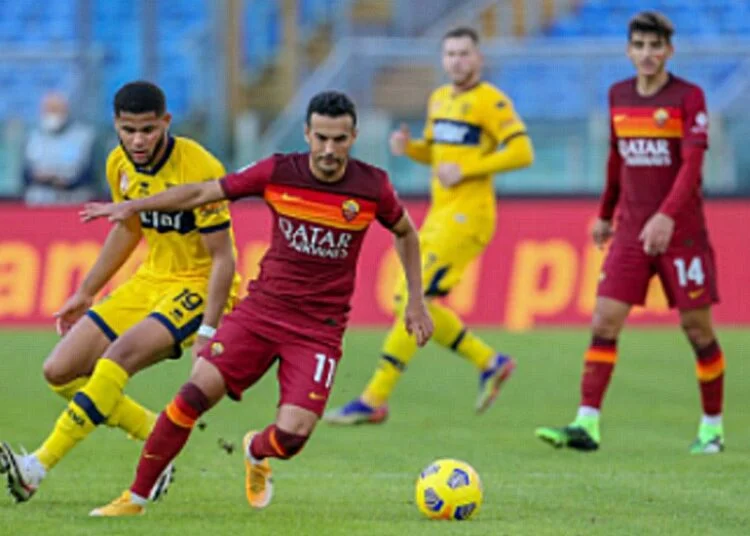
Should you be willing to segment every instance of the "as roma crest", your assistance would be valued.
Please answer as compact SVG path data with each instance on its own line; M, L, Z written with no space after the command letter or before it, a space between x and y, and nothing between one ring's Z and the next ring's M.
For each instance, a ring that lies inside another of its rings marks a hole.
M658 127L663 127L669 118L669 112L663 108L659 108L654 112L653 117L654 121Z
M356 201L352 199L348 199L342 203L342 213L345 219L349 222L353 221L356 218L360 211L360 206Z

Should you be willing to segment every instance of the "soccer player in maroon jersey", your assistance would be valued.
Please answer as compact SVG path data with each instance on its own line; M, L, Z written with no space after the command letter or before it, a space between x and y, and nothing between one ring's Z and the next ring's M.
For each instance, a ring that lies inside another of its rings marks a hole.
M236 400L277 362L281 397L276 422L259 432L248 432L243 442L246 468L246 494L251 507L267 507L273 494L269 458L289 459L303 448L322 413L332 387L355 283L356 264L364 236L374 218L395 234L396 247L408 278L409 300L405 321L420 347L426 343L434 329L423 299L419 245L416 231L384 171L348 156L357 134L355 106L345 94L327 91L314 97L308 107L304 132L310 153L275 155L222 179L172 188L155 196L117 204L91 204L82 213L84 220L105 216L118 222L141 210L184 210L225 199L233 200L248 196L262 197L271 209L273 220L271 246L262 261L259 277L249 283L249 294L224 320L214 336L201 352L190 379L161 414L144 447L133 485L113 502L90 513L96 516L128 516L142 513L150 489L165 467L183 448L197 419L227 395Z
M663 14L643 11L631 20L628 30L628 55L637 70L637 76L614 84L609 91L611 145L607 169L607 183L601 199L599 215L592 232L594 242L601 247L613 238L601 273L593 319L593 339L586 353L581 386L581 401L576 420L564 428L538 428L536 435L558 448L564 446L587 451L596 450L600 443L599 420L600 408L617 359L617 340L632 306L644 304L650 278L658 274L670 306L678 309L682 328L695 351L696 369L703 409L698 436L689 449L691 453L717 453L723 450L722 402L725 363L711 323L711 306L718 302L715 262L703 212L701 168L708 145L708 119L703 91L696 85L675 76L665 69L673 51L671 41L673 26ZM617 226L613 229L612 220L616 206L618 210Z

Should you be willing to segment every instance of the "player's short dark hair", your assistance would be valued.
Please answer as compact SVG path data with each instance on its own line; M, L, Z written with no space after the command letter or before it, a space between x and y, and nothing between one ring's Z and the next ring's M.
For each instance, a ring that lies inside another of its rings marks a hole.
M135 81L124 85L116 93L114 99L114 113L116 117L123 113L141 114L152 112L158 117L162 116L166 110L166 98L164 93L157 85L147 81Z
M306 122L309 126L312 114L316 114L329 117L339 117L345 115L349 115L352 119L353 125L357 125L357 115L355 105L349 96L341 92L335 91L324 91L315 95L309 102L306 114Z
M474 29L470 27L466 26L460 26L451 29L443 35L442 42L448 39L457 38L462 38L467 37L471 39L475 46L478 46L480 42L480 38L478 32Z
M664 39L667 44L671 43L671 39L674 32L674 27L672 23L664 14L654 11L644 11L635 15L630 21L628 27L628 40L630 40L635 32L655 34Z

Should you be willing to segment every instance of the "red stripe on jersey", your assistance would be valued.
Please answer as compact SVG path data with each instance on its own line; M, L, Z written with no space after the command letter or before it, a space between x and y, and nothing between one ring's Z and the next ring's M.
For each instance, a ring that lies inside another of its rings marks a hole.
M611 116L615 132L618 137L671 138L679 138L683 136L683 121L682 112L679 108L669 107L612 107Z
M352 199L356 201L363 210L367 210L376 211L377 204L375 201L359 197L355 197L343 194L339 194L317 190L277 184L270 184L265 190L280 193L286 192L288 195L300 197L307 201L336 205L340 205L344 202Z
M309 190L302 188L291 188L278 185L266 187L264 198L273 208L279 214L336 228L356 231L365 229L374 219L376 206L374 202L323 192Z

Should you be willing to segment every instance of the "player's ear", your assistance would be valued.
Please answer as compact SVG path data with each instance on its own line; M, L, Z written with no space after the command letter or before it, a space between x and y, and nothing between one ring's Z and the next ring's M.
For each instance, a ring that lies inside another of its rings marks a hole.
M171 124L172 116L172 114L168 112L165 112L161 119L164 124L165 128L168 129Z
M305 121L303 129L304 138L307 144L310 145L311 143L311 137L310 128L309 124Z
M358 129L355 125L355 127L352 127L351 134L351 140L353 144L356 140L358 136Z

